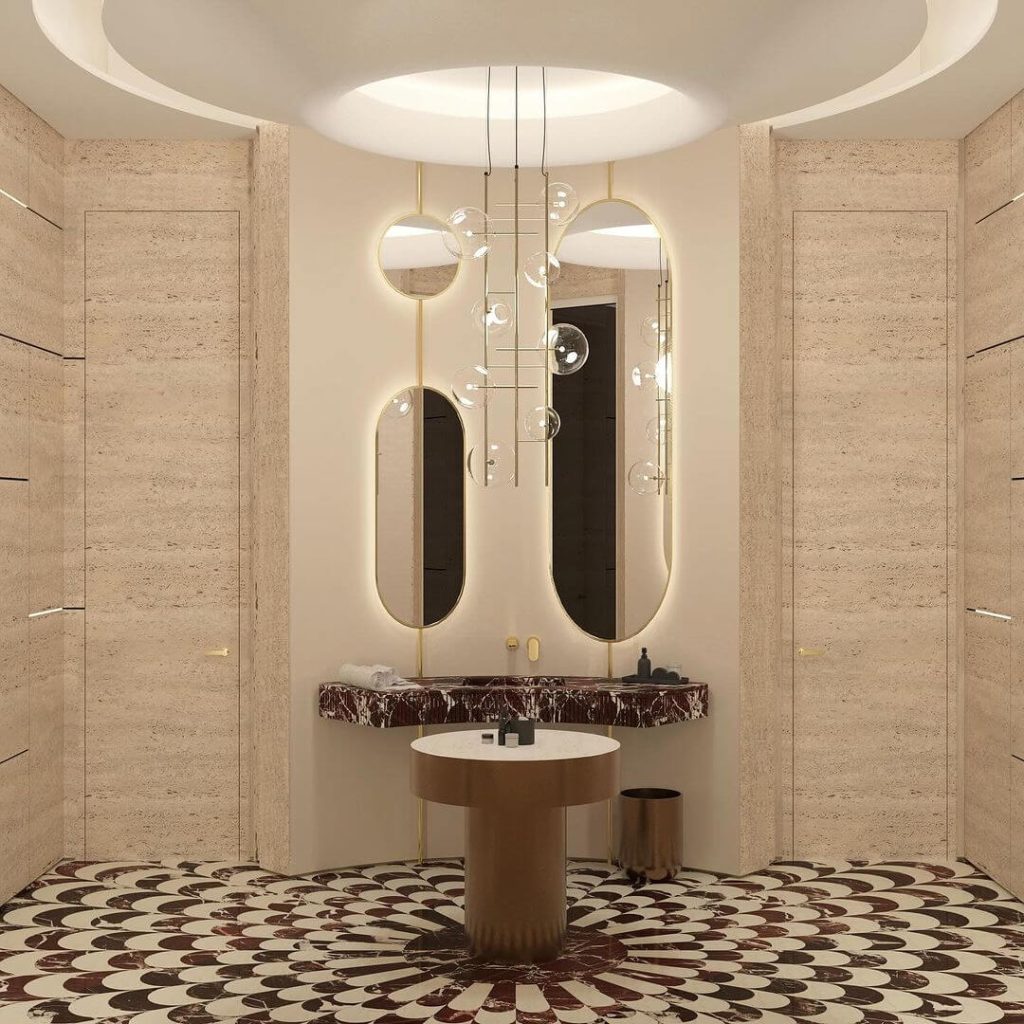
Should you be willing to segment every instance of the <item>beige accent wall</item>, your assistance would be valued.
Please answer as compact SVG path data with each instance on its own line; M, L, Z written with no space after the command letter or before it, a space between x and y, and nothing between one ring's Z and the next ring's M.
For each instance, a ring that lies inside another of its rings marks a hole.
M346 149L302 130L293 132L291 151L291 419L292 867L298 870L416 855L416 809L409 791L408 748L414 729L374 730L318 718L316 689L344 661L384 661L409 674L417 667L417 634L389 618L374 590L373 463L376 416L390 394L416 381L415 303L395 293L374 264L379 233L416 203L415 165ZM623 745L623 784L677 786L685 791L685 860L692 865L730 870L739 867L738 692L739 650L738 139L731 129L674 152L615 165L615 195L644 207L665 232L676 280L677 502L673 542L675 557L668 595L649 628L611 651L616 675L632 671L642 643L658 663L680 662L691 676L711 683L710 719L645 731L615 730ZM549 576L548 519L540 446L525 446L520 490L467 488L468 575L463 599L449 619L422 634L425 672L606 673L608 646L583 636L561 609ZM424 383L447 392L455 370L475 360L477 348L468 314L479 288L474 268L463 268L452 289L424 303ZM460 204L480 201L481 175L468 169L426 167L423 180L424 212L443 217ZM570 814L571 853L605 857L607 807L597 804ZM461 813L433 804L426 809L426 855L458 854L462 843ZM608 194L606 166L559 170L587 204ZM503 646L507 634L541 637L541 658L535 667ZM480 424L466 414L467 447L477 442Z
M250 339L250 143L207 143L104 140L69 143L66 150L65 326L69 352L83 368L65 375L65 441L70 480L65 560L85 627L70 631L65 660L65 794L69 856L251 856L253 848L249 764L248 587L249 501L242 501L242 474L248 463ZM227 658L206 658L204 651L227 647Z
M956 510L956 304L958 159L956 142L780 142L777 149L781 272L780 337L784 355L784 475L784 597L779 851L783 856L824 857L916 855L953 856L955 852L957 720L955 598ZM796 658L800 646L812 654Z
M9 93L0 88L0 191L0 301L0 904L59 858L62 852L62 635L64 614L59 611L30 619L30 613L59 609L64 605L61 423L64 335L61 320L62 286L62 139L55 131Z

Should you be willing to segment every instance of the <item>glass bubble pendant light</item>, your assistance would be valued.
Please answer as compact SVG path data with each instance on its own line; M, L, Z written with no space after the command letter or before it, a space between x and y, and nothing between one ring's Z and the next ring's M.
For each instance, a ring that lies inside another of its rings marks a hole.
M463 368L456 372L452 382L452 393L461 406L468 409L479 409L486 405L489 392L489 371L484 367L476 365Z
M462 260L473 260L481 258L490 251L492 230L489 216L478 208L466 206L457 209L447 218L442 236L443 243L451 254Z
M486 332L489 337L500 337L506 335L514 325L514 310L511 304L503 299L490 297L486 299L480 298L474 305L471 311L471 318L482 334Z
M575 217L579 209L580 203L577 193L573 186L564 182L551 182L545 190L547 214L549 224L553 227L563 227Z
M476 445L470 450L467 461L467 466L470 477L480 486L502 486L512 481L515 470L515 457L513 449L508 445L498 442Z
M573 324L563 323L550 328L547 334L547 344L551 372L564 376L577 372L586 362L589 355L589 343L584 332Z
M561 417L555 409L549 406L538 406L526 413L523 420L523 427L527 437L534 441L547 441L553 439L559 432L561 425Z
M627 478L630 488L639 495L648 495L657 493L661 486L662 476L658 466L652 461L646 460L634 463L629 469Z
M544 288L556 282L560 275L560 262L554 254L549 252L539 251L527 257L523 264L523 272L526 279L533 287Z

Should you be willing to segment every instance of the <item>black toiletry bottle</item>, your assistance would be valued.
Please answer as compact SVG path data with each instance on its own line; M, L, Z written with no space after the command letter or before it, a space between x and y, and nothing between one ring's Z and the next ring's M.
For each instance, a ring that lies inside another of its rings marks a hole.
M652 665L647 653L647 648L643 646L641 656L638 661L637 670L637 676L643 679L650 679L652 674Z

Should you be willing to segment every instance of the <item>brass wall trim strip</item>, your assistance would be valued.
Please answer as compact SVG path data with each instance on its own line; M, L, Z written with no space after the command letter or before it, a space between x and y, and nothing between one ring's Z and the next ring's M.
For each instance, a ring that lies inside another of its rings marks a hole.
M64 611L64 607L54 607L29 613L27 618L32 619L40 618Z
M982 608L970 608L970 607L965 610L971 613L986 617L989 617L1006 621L1012 621L1013 616L1001 613Z

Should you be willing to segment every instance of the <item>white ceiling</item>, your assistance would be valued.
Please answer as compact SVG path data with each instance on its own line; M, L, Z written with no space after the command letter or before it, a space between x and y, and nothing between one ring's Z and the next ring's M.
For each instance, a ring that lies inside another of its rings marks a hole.
M1024 0L1002 0L989 30L984 29L995 0L927 0L928 36L924 0L713 0L584 0L520 0L499 4L474 0L104 0L35 0L46 33L33 14L33 0L0 0L0 81L68 137L203 137L244 135L259 118L309 125L338 138L344 134L343 97L373 82L427 70L525 62L633 75L673 89L691 108L643 127L649 150L725 123L780 117L783 134L811 137L961 137L1024 84L1020 42L1024 37Z

